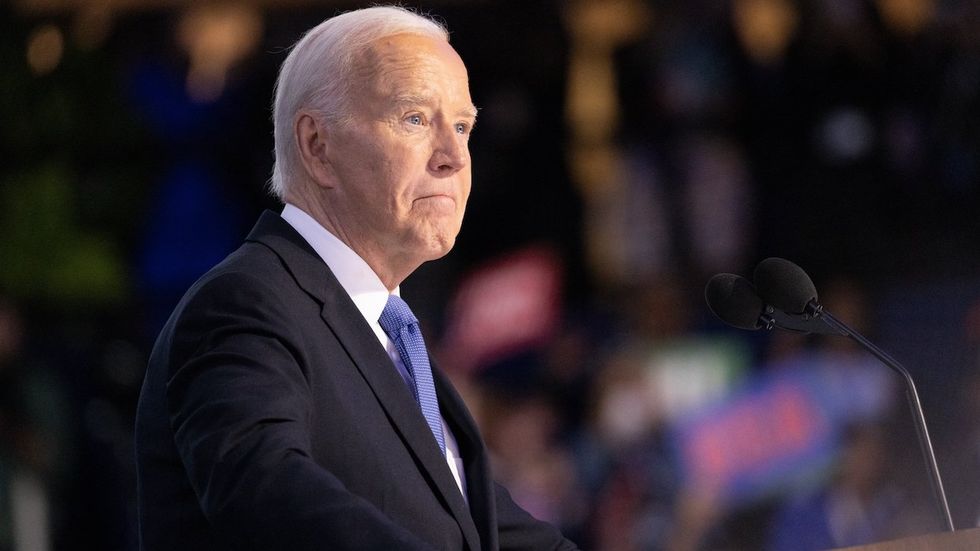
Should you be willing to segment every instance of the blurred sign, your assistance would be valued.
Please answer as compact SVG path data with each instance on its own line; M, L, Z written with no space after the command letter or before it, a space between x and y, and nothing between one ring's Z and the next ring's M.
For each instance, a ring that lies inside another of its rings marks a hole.
M782 368L722 402L681 419L674 426L674 442L688 487L711 489L726 501L749 501L760 498L782 487L810 481L824 473L838 452L842 432L848 423L876 416L886 407L891 386L883 375L885 370L843 359L837 365L829 358L824 361L806 361Z
M750 351L743 341L722 337L709 337L701 335L692 335L660 342L651 347L646 366L658 409L665 418L670 419L681 417L692 411L699 411L707 405L716 403L730 393L733 387L743 376L750 364Z
M560 312L561 264L555 253L545 247L532 247L514 253L476 271L464 280L451 304L444 344L455 368L466 370L474 370L506 355L523 351L547 340L558 327Z

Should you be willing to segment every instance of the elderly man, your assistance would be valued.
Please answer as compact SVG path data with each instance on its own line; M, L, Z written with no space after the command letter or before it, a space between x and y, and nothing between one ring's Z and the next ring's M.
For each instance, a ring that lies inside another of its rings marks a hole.
M398 294L399 284L423 262L444 256L455 242L470 189L470 160L467 142L477 114L469 95L466 69L439 24L399 8L381 7L350 12L323 22L296 44L280 70L274 108L276 156L272 187L286 205L281 214L264 213L243 246L195 283L178 305L154 347L140 398L136 430L141 548L148 550L281 549L574 549L557 530L522 511L490 477L487 454L475 424L452 386L430 363L416 320Z

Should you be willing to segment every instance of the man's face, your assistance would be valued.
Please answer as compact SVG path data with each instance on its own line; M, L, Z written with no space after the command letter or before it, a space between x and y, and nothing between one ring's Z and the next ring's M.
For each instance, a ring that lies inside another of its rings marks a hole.
M414 265L443 256L450 250L459 231L471 185L471 172L468 139L477 114L469 95L467 71L458 54L446 42L417 35L403 34L381 39L370 45L360 59L351 88L349 124L330 128L327 137L327 156L336 183L331 208L342 239L363 257L377 259L390 265Z

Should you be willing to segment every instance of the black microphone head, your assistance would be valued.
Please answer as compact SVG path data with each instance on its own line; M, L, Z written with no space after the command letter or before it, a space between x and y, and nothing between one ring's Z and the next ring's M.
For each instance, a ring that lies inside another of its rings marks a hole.
M728 324L741 329L755 330L763 326L760 320L764 309L764 305L751 283L745 278L731 273L721 273L712 277L707 284L705 290L705 298L709 308L719 319Z
M760 262L753 273L753 280L759 296L767 303L784 312L792 314L803 314L807 306L811 301L816 302L818 297L816 289L811 279L802 268L792 262L781 258L771 257Z

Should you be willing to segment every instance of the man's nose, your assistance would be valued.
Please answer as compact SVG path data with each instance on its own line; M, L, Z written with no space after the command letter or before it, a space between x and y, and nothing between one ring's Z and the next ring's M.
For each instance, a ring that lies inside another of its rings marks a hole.
M444 128L440 128L436 134L433 152L430 162L430 170L439 175L449 176L466 167L470 159L467 141L467 136L457 132L454 125L448 125Z

